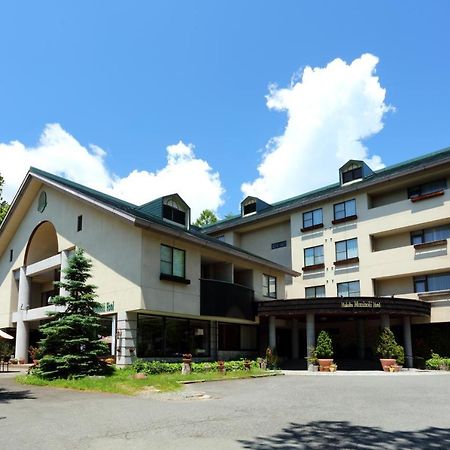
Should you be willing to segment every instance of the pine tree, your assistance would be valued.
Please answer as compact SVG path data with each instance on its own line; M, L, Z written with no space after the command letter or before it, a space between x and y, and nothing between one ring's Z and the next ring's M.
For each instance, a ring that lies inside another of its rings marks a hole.
M78 249L68 261L68 267L63 270L65 277L63 281L56 282L55 285L67 291L67 296L56 296L52 298L52 304L66 307L64 311L52 314L52 320L44 324L39 328L44 338L39 342L41 353L44 355L35 374L47 379L64 378L76 378L85 376L106 374L110 369L99 357L109 353L108 348L98 337L100 326L100 317L95 310L100 304L96 301L95 286L87 283L93 263L85 257L83 250Z
M216 215L213 211L209 209L206 209L202 211L200 215L194 223L194 225L201 227L207 225L217 223L218 219Z

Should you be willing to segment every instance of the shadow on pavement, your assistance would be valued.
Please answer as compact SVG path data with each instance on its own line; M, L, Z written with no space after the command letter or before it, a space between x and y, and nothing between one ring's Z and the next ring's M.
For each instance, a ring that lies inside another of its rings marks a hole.
M432 427L418 431L385 431L380 428L352 425L348 422L328 421L315 421L308 424L301 424L291 423L289 427L284 428L280 433L271 436L257 437L252 441L244 440L237 441L245 448L262 450L277 449L324 449L330 448L353 449L430 449L450 449L450 429L436 428Z
M0 404L3 403L11 403L9 402L16 400L33 399L37 398L28 390L11 390L0 387Z

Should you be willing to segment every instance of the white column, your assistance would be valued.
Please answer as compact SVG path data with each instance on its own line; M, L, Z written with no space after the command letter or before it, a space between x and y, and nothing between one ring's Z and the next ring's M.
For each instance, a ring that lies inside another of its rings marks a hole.
M408 316L404 316L403 321L404 340L405 360L406 365L409 369L413 367L413 354L412 349L411 328L411 324L410 317Z
M365 326L364 319L359 319L357 322L358 343L358 355L359 359L364 359L365 355Z
M29 324L23 320L29 308L30 304L31 280L26 275L26 267L24 266L20 268L17 317L16 333L15 358L21 360L28 362L29 331Z
M118 366L131 365L136 355L137 335L137 313L131 312L119 312L117 316L117 355L116 360Z
M64 281L65 277L65 273L62 271L68 267L68 262L70 251L71 250L62 250L61 253L60 282ZM63 288L60 288L59 293L60 296L67 296L68 294L67 290Z
M275 323L276 319L274 316L270 316L269 319L269 348L270 346L272 350L276 348L276 327Z
M299 328L298 319L292 319L292 335L291 333L292 339L292 358L294 359L298 359L299 357Z
M382 329L386 328L390 328L390 319L388 314L382 314L380 319L381 321L381 327Z
M307 313L306 316L306 337L307 355L310 356L310 348L315 346L315 317L314 313Z

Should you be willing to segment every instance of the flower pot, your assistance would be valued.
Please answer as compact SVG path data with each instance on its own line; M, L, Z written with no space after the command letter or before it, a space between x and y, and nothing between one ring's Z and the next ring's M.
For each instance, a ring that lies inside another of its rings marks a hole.
M333 359L323 359L319 358L318 360L319 364L319 370L322 372L326 372L330 371L330 365L333 363Z
M380 361L383 371L388 372L389 372L389 367L396 365L396 359L392 358L380 358Z

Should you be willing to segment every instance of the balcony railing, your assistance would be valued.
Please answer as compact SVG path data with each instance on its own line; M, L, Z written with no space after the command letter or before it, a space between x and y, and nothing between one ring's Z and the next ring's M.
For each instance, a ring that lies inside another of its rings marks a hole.
M247 287L229 282L217 280L205 279L201 279L200 302L200 311L201 315L210 316L234 318L250 320L255 320L255 310L256 306L254 302L254 291Z

